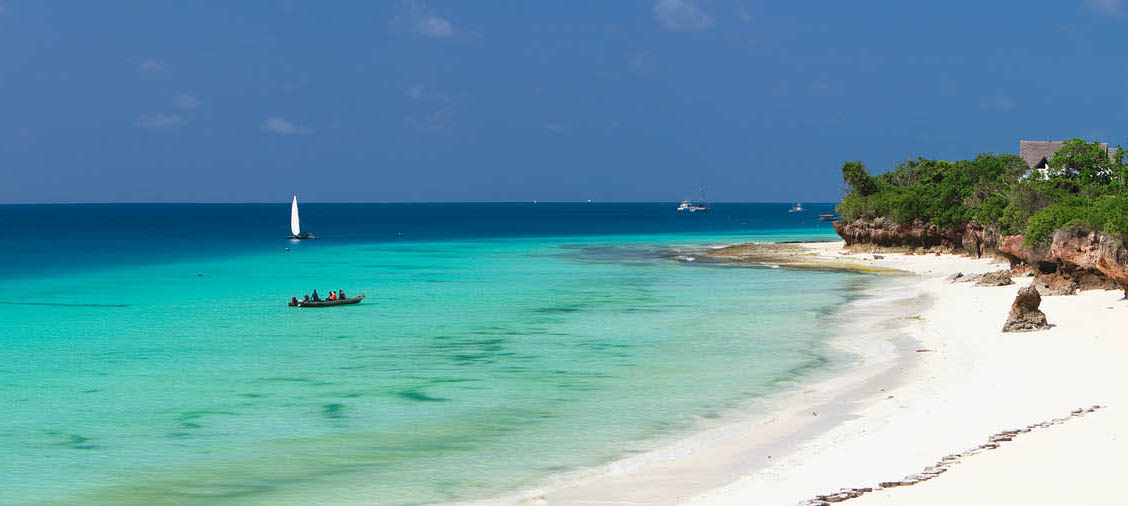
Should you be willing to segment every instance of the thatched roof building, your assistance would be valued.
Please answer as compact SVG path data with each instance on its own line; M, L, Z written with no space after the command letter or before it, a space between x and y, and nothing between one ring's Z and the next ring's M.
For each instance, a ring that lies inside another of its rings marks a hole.
M1032 141L1020 140L1020 157L1023 158L1031 169L1046 169L1049 161L1060 148L1064 145L1064 141ZM1105 150L1111 159L1115 154L1115 150L1109 147L1107 143L1100 143L1101 148Z

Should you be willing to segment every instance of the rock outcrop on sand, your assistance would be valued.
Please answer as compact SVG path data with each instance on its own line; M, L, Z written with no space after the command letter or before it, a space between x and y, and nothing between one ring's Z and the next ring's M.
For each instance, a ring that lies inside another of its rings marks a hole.
M987 273L966 275L960 272L948 277L948 281L952 283L970 283L974 282L976 286L1004 286L1014 284L1011 278L1012 274L1010 270L1000 270Z
M988 286L992 287L997 286L1004 286L1014 284L1009 270L1000 270L983 274L976 281L976 286Z
M1122 288L1128 296L1128 249L1120 239L1098 232L1083 230L1056 230L1048 245L1032 248L1025 245L1023 235L1005 236L998 251L1012 262L1012 266L1028 265L1037 270L1036 286L1040 286L1043 293L1050 294L1070 293L1073 286L1080 290Z
M1036 274L1033 284L1041 296L1052 296L1075 295L1080 289L1080 284L1076 279L1060 273L1055 272L1050 274Z
M918 221L911 224L899 224L886 218L877 218L873 220L857 220L849 222L838 222L834 224L836 232L845 240L846 246L854 249L893 250L921 250L929 252L965 252L974 257L990 256L996 253L998 249L1000 236L994 228L985 227L973 221L960 226L944 228L931 224Z
M1041 297L1037 289L1033 286L1027 286L1020 289L1013 303L1006 323L1003 328L1003 332L1025 332L1045 329L1049 327L1045 314L1039 309Z
M1057 230L1046 245L1032 248L1025 245L1023 235L1001 236L995 228L983 226L973 221L961 226L943 228L917 221L911 224L900 224L886 218L835 223L835 230L844 240L847 247L855 251L878 251L937 252L964 253L973 257L1000 255L1009 260L1016 275L1024 272L1036 275L1036 287L1042 295L1069 295L1079 290L1098 289L1123 289L1128 299L1128 248L1122 240L1106 234L1085 230ZM976 281L968 278L960 281Z

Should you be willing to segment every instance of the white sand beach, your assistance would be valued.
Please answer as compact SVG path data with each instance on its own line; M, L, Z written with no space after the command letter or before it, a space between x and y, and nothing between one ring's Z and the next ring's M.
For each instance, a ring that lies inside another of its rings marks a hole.
M597 477L559 487L525 493L513 503L600 505L623 504L754 505L822 504L815 498L845 489L874 489L846 502L853 504L1125 504L1128 492L1117 484L1128 449L1128 388L1128 306L1119 291L1087 291L1075 296L1043 297L1041 306L1053 328L1037 332L1003 333L1001 329L1016 292L1032 278L1018 277L1013 285L990 288L946 281L953 272L980 273L1007 267L988 260L957 256L841 254L842 242L806 245L821 255L903 270L917 274L905 282L929 303L891 303L904 325L896 331L877 328L841 345L869 358L849 375L818 384L788 398L788 410L741 421L686 440L655 455L615 464ZM937 465L944 457L970 451L975 454L950 459L941 475L910 486L880 487L883 482L899 482ZM1025 431L997 442L998 448L979 450L994 434L1018 429ZM891 343L886 332L904 333L905 338ZM1073 417L1072 412L1101 405L1100 409Z
M996 449L963 458L938 477L916 485L875 491L849 501L854 504L1125 504L1128 493L1116 484L1123 469L1119 458L1128 451L1128 439L1121 437L1128 424L1128 376L1123 359L1128 356L1128 305L1119 291L1088 291L1075 296L1043 297L1041 306L1054 328L1040 332L1002 333L1001 328L1018 288L1030 283L1030 278L1016 278L1016 285L989 287L948 283L944 278L956 272L982 272L998 268L987 261L954 256L908 256L891 254L873 262L920 274L922 290L933 296L933 303L908 330L924 351L907 370L901 384L884 392L873 392L872 401L859 406L854 418L820 435L766 469L685 501L694 505L791 504L845 488L877 487L880 482L896 481L936 464L943 457L985 444L992 434L1069 416L1072 410L1099 405L1104 408L1083 417L1073 417L1061 424L1020 434ZM824 254L835 254L840 242L815 246Z

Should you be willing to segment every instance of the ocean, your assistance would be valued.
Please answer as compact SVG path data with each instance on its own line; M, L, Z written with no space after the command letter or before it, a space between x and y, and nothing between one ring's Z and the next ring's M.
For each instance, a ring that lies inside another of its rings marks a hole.
M462 204L302 204L303 227L323 239L296 243L288 240L289 202L279 204L213 205L164 204L0 206L0 223L7 236L0 263L0 504L418 504L490 498L642 453L741 408L850 362L825 346L836 329L827 317L851 299L869 276L837 272L794 271L763 266L723 266L686 260L703 247L749 241L834 240L834 230L815 215L832 211L832 204L812 204L806 213L788 213L786 204L715 204L709 213L678 213L674 204L546 203ZM360 305L317 309L290 308L286 302L314 290L367 295Z

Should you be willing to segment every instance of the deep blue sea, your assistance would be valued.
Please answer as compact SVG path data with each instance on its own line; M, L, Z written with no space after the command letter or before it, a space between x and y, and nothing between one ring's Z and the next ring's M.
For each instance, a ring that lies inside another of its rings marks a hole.
M833 205L810 204L808 212L788 213L789 204L715 204L709 213L678 213L674 204L530 203L480 204L302 204L302 227L323 239L298 243L288 241L289 205L0 205L0 225L7 234L0 261L0 504L418 504L492 497L642 452L757 399L802 382L841 361L824 347L833 330L824 317L846 301L864 275L709 265L685 260L696 249L741 241L834 240L833 229L815 218ZM315 289L367 294L364 304L326 309L292 309L285 302Z

